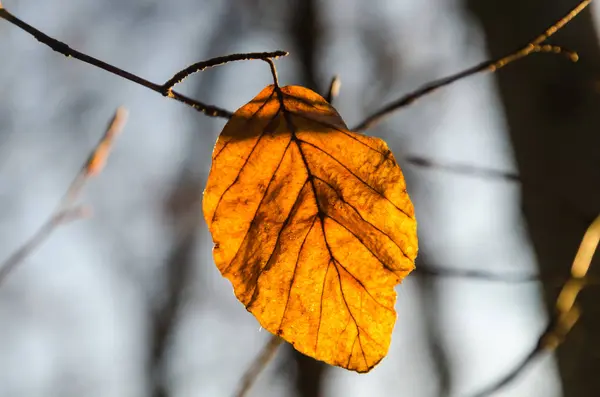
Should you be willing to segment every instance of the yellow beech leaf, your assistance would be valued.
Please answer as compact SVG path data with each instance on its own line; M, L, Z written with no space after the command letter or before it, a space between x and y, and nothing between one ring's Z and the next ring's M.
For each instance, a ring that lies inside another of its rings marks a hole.
M385 142L380 139L350 132L336 110L319 95L303 87L270 85L249 103L238 110L224 128L216 143L203 202L203 212L214 242L214 260L222 275L231 281L236 296L257 319L262 327L288 341L300 352L333 365L360 372L368 372L387 354L396 317L394 287L413 269L417 250L416 222L401 170Z

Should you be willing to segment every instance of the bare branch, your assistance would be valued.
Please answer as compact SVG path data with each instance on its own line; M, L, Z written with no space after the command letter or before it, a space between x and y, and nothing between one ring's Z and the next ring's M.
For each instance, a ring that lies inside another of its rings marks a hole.
M102 171L114 139L123 129L127 121L128 113L126 109L121 106L116 112L101 140L97 144L57 207L50 217L35 234L0 265L0 285L4 282L6 278L12 270L45 241L57 227L86 216L90 213L83 208L75 206L75 202L88 179L99 174Z
M414 155L407 155L402 157L403 160L412 165L419 167L437 169L453 173L467 176L498 179L510 182L521 182L521 177L516 173L504 171L478 166L456 163L449 163L445 164L425 157Z
M426 95L464 78L483 72L494 72L503 67L515 61L523 58L533 53L544 53L563 54L568 57L571 61L575 62L579 59L577 53L558 46L543 44L546 40L572 20L576 16L580 13L590 4L591 0L583 0L573 9L566 15L550 27L542 34L523 47L503 57L493 60L483 62L477 65L455 74L429 83L417 90L404 96L393 102L385 106L368 117L352 129L354 131L363 131L372 127L396 111L411 104Z
M563 276L542 277L537 274L503 274L471 269L459 269L446 267L426 266L421 265L414 270L415 274L426 277L470 279L489 282L513 284L517 284L535 282L542 282L550 285L559 287L571 279ZM592 276L587 276L580 279L586 283L585 287L600 286L600 279Z
M235 396L238 397L244 397L253 385L260 374L273 358L278 348L284 340L275 335L271 335L270 339L258 356L255 359L245 373L241 380L239 388Z
M520 183L524 188L531 189L544 196L544 200L552 200L558 203L563 210L571 213L582 222L582 225L588 225L593 218L590 214L583 211L567 197L560 193L554 191L550 192L547 187L532 179L525 179L517 173L473 165L457 163L444 163L433 159L415 155L406 154L398 156L400 161L418 167L446 172L469 177L475 177L487 179L494 179L512 183Z
M191 74L202 70L208 67L220 65L233 61L253 59L261 59L288 55L283 51L277 51L270 53L260 53L238 54L215 58L207 61L199 62L177 73L164 84L157 84L86 54L82 53L47 35L13 15L0 5L0 17L31 35L43 44L67 57L71 57L126 79L168 97L183 103L211 117L218 117L228 119L232 117L232 112L215 106L206 104L188 97L173 90L171 88Z

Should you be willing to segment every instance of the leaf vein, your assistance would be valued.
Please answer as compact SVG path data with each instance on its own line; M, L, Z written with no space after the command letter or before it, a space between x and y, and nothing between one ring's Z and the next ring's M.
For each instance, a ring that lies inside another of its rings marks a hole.
M254 221L256 217L267 194L268 190L272 183L279 168L283 162L283 160L291 143L291 139L290 139L276 168L272 176L267 185L259 203L256 209L249 226L241 243L232 259L228 265L223 269L222 273L227 273L231 265L237 257L239 253L241 248L248 237L250 231L254 225Z
M270 269L269 265L280 243L280 239L283 232L292 216L297 210L300 196L309 178L307 178L300 189L291 209L283 223L281 228L278 233L276 241L267 261L266 261L264 266L260 269L256 278L256 283L254 286L253 293L251 298L246 306L248 308L250 308L258 296L258 280L264 271Z
M240 177L245 167L248 163L250 158L258 146L264 135L264 130L263 130L253 146L251 150L238 172L235 179L232 182L223 192L220 196L214 211L213 216L211 221L214 222L219 208L221 204L223 198L227 193L235 184L239 182ZM277 112L269 122L267 126L278 116L279 112ZM284 155L282 158L286 155L284 151Z
M326 155L332 159L339 164L355 178L361 182L373 191L378 195L383 198L390 203L397 209L407 217L413 219L410 215L400 208L393 202L390 199L370 185L365 181L353 172L349 167L344 164L339 160L329 153L321 148L309 142L296 138L296 139L302 143L312 147Z
M366 220L364 218L357 208L352 204L345 200L341 193L331 184L322 178L318 177L319 176L314 176L314 177L328 186L334 191L341 201L347 205L355 211L357 215L361 218L361 220L372 227L380 233L389 239L392 243L398 247L398 248L407 259L410 259L406 253L400 245L387 233L381 230L380 228Z
M315 216L310 227L307 232L299 249L295 263L294 270L292 277L290 281L290 285L286 302L284 309L279 327L278 332L281 332L282 327L285 316L288 306L292 290L296 275L300 257L306 242L307 238L311 231L313 226L316 219L316 216Z
M348 133L348 131L341 129L335 125L318 120L316 120L308 116L301 113L295 112L289 112L295 116L308 120L339 132L345 135L349 138L368 148L369 149L378 153L385 157L387 160L388 154L373 147L360 140Z
M339 270L335 264L335 258L334 261L334 266L338 275L339 285L340 290L342 297L342 299L350 316L355 325L357 332L357 336L353 344L352 350L354 349L354 343L358 340L361 351L366 364L367 368L369 368L364 351L360 337L360 333L361 329L358 324L358 323L351 310L347 300L344 293L342 280L341 279L341 275Z
M316 336L315 348L315 352L317 352L319 337L321 324L322 320L323 302L324 294L325 290L325 286L329 269L332 261L332 259L330 259L328 263L323 281L323 286L320 299L319 313L319 317Z
M246 124L254 120L255 116L270 102L272 98L275 91L273 90L274 91L270 94L268 98L251 116L245 120L244 124ZM214 162L229 144L232 140L228 140L223 146L217 153L213 155L213 162Z

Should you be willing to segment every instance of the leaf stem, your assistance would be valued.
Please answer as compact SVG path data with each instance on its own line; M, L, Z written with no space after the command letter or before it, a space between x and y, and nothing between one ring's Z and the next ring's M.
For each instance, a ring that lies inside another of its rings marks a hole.
M274 83L275 86L278 91L280 86L279 84L277 72L275 65L272 59L268 58L265 58L264 61L268 63L270 68Z

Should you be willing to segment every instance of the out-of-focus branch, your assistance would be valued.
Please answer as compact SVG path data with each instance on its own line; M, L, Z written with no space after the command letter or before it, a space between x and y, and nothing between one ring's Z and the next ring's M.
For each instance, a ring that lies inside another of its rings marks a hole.
M301 79L303 85L318 92L323 92L317 81L317 63L321 61L318 58L318 48L321 43L321 36L322 26L319 14L319 3L314 0L297 0L290 3L291 19L287 28L289 38L294 46L294 50L298 53Z
M402 160L412 165L419 167L436 169L458 174L467 176L498 179L513 182L521 182L521 178L517 173L498 170L468 164L450 163L443 163L433 159L415 155L406 155L401 157Z
M206 231L202 226L202 194L205 175L201 164L205 158L209 158L213 148L205 144L206 137L198 134L191 134L185 146L187 150L181 155L179 175L165 202L164 213L168 224L171 243L170 252L164 264L162 273L165 280L165 286L163 292L164 299L155 302L150 321L150 352L148 360L151 393L151 397L166 397L173 394L167 384L169 369L169 349L179 324L179 318L187 296L194 291L194 287L203 276L202 272L197 272L196 250L200 236ZM234 0L227 0L223 7L229 11L223 13L206 39L205 54L222 53L239 41L246 31L244 25L242 12ZM209 77L199 76L194 92L209 97L218 90L225 70L219 69ZM197 63L187 68L173 77L166 86L185 78L190 74L215 65L204 63ZM196 119L192 129L197 130L211 122L205 119ZM260 57L277 56L277 53L263 55ZM202 298L198 298L194 303L201 304Z
M341 82L340 78L337 75L332 78L325 98L328 103L333 104L334 99L339 95L339 93L341 86Z
M558 276L552 277L543 277L537 274L500 274L478 270L470 269L458 269L446 267L428 266L420 265L415 270L415 274L419 276L441 278L448 278L469 279L489 282L513 284L517 284L535 282L541 282L547 285L560 287L571 278ZM585 276L580 279L585 282L586 287L596 287L600 285L600 279L592 276Z
M577 53L555 45L544 44L545 41L568 23L589 5L592 0L583 0L573 9L566 15L550 27L542 34L523 47L507 55L497 59L483 62L477 65L455 74L429 83L419 89L400 98L385 106L368 117L352 129L354 131L363 131L372 127L396 111L411 104L417 100L441 88L449 85L459 80L483 72L494 72L515 61L526 57L534 53L546 53L563 54L568 57L571 61L575 62L579 59Z
M165 357L169 344L169 338L173 333L181 306L181 301L194 264L194 250L197 234L197 221L200 211L197 203L201 201L199 189L190 190L190 180L184 176L172 193L167 207L168 213L174 226L175 243L172 248L165 265L166 286L164 295L165 301L158 304L153 314L150 332L150 372L153 397L167 397L169 393L165 384L164 373Z
M86 216L90 213L83 207L76 206L76 201L89 178L98 175L104 167L115 138L123 129L127 121L128 113L126 109L121 106L116 112L102 138L93 150L61 201L50 217L35 234L0 265L0 285L4 281L11 271L46 240L57 227Z
M221 65L229 62L243 60L273 58L287 55L287 52L282 51L239 54L234 54L196 63L176 74L164 84L157 84L86 54L80 52L38 30L15 16L3 7L0 2L0 18L3 19L26 32L53 50L66 56L74 58L145 87L151 90L183 103L211 117L231 118L232 112L215 106L206 104L188 97L173 90L173 86L180 82L191 74L213 66Z
M235 397L245 397L256 381L258 377L267 365L274 357L278 348L284 340L275 335L271 335L270 339L259 354L250 365L242 378L237 393L236 391Z
M550 199L558 202L562 210L566 211L581 220L586 226L593 217L578 208L566 197L559 192L554 191L548 192L546 187L535 180L529 179L525 179L517 173L473 165L457 163L446 163L426 157L406 154L408 155L399 155L400 162L404 162L413 166L446 172L469 177L500 180L511 183L520 183L524 188L531 189L544 196L543 200Z
M581 310L576 303L577 296L587 284L586 279L594 254L600 241L600 214L589 227L584 235L571 268L571 277L564 285L556 300L556 313L545 331L539 338L535 347L514 369L494 383L475 395L475 397L482 397L489 396L507 385L513 380L527 367L542 354L554 351L565 339L581 315Z

